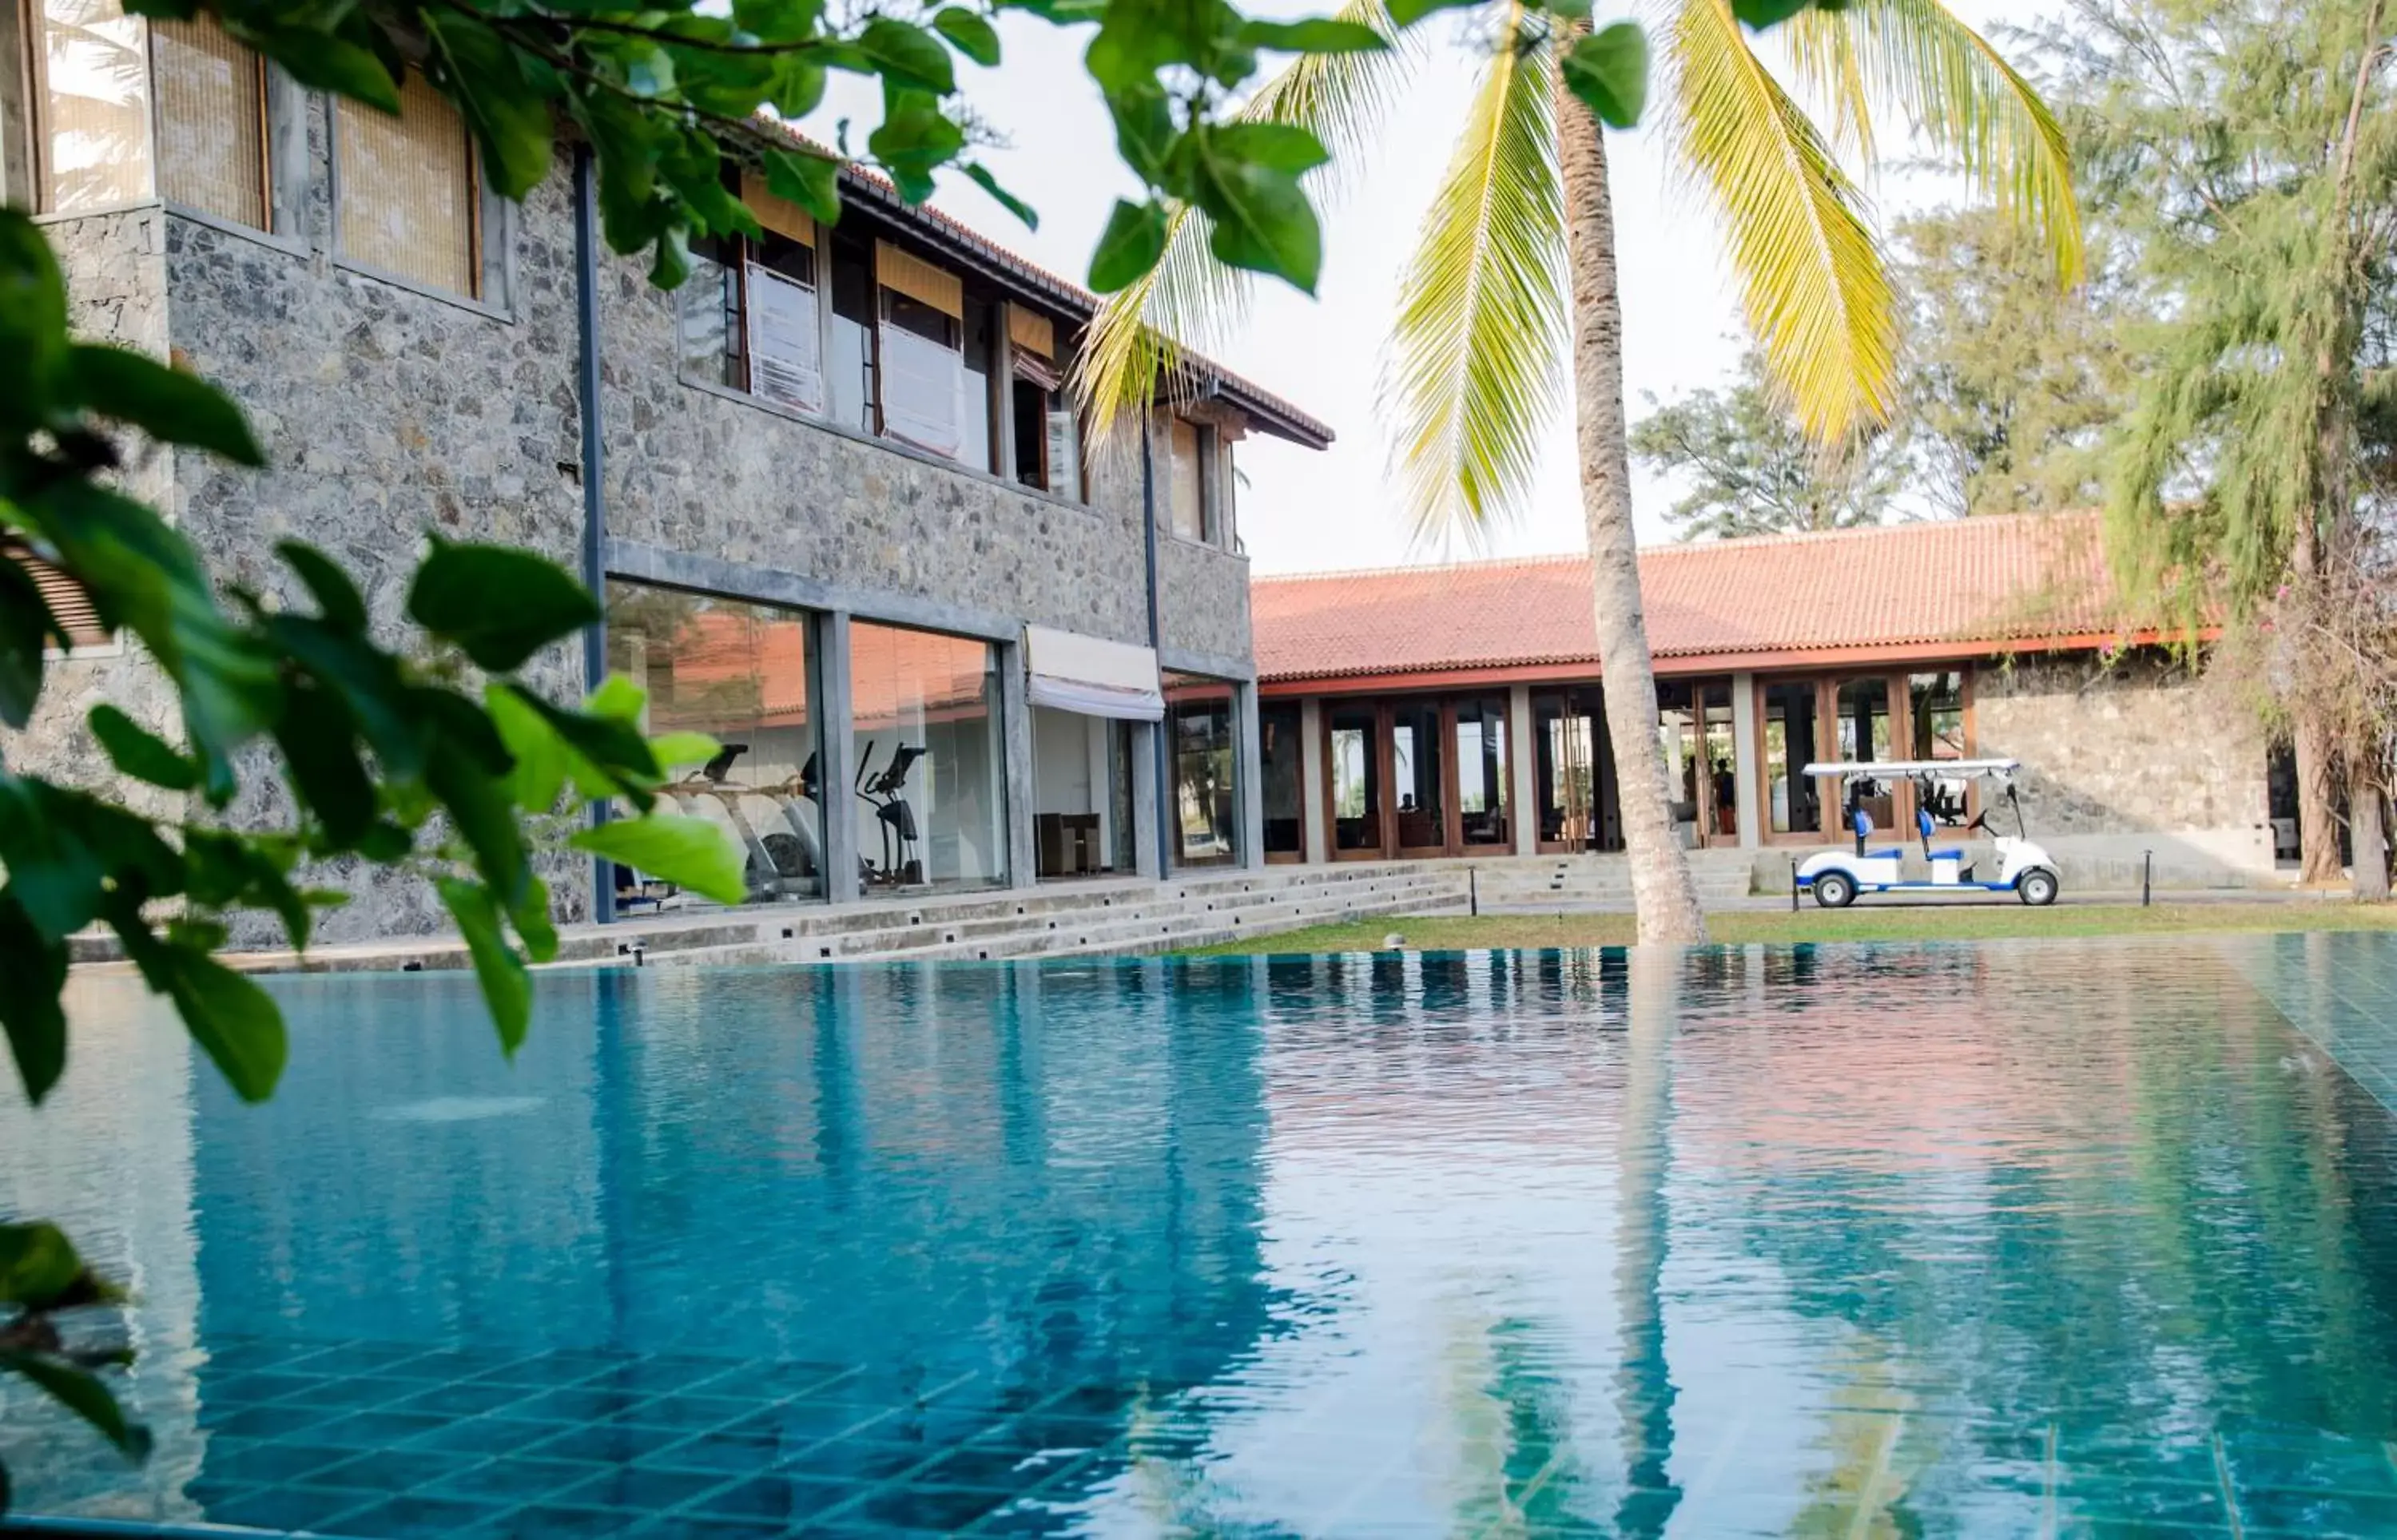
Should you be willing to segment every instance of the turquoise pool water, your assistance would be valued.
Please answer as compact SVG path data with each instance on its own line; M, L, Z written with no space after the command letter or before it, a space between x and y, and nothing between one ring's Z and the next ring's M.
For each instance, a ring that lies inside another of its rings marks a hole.
M12 1388L0 1419L21 1515L158 1525L227 1524L355 1536L762 1536L786 1533L1949 1535L2397 1533L2397 945L2380 936L1573 953L543 976L531 1041L509 1067L461 982L424 975L276 982L296 1028L291 1072L272 1105L240 1108L134 987L79 979L70 1082L41 1113L0 1106L0 1210L62 1217L139 1294L120 1323L140 1355L123 1385L158 1440L147 1466L130 1469Z

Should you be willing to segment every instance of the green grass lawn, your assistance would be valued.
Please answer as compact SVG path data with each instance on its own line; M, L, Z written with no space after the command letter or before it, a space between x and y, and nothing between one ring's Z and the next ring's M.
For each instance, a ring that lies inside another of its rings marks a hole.
M1868 900L1847 911L1825 911L1810 904L1801 911L1744 909L1709 915L1711 937L1721 943L1939 939L2332 930L2397 930L2397 904L2367 906L2340 901L2217 901L2137 905L2064 904L2040 910L2013 902L1980 904L1874 905ZM1635 936L1630 914L1592 913L1560 915L1387 917L1294 930L1199 949L1197 956L1375 950L1394 932L1413 949L1524 949L1628 945Z

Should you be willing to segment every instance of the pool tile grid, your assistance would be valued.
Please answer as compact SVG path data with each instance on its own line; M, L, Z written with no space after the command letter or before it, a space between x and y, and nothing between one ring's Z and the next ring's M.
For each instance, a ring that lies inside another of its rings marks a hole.
M564 1536L781 1533L858 1523L880 1533L965 1529L1079 1468L1121 1437L1120 1426L1090 1414L1128 1403L1132 1393L1105 1387L1069 1387L1012 1410L972 1399L973 1374L911 1392L850 1366L664 1355L632 1357L575 1352L526 1354L497 1362L488 1354L380 1344L239 1341L209 1356L237 1372L211 1387L205 1418L213 1433L202 1475L185 1489L213 1523L391 1539L431 1534Z

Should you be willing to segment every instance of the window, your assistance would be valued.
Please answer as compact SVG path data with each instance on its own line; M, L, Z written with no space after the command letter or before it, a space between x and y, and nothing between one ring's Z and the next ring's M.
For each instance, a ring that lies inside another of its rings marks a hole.
M992 378L1000 306L976 296L967 295L964 304L963 388L960 398L962 409L960 462L976 471L994 473L1001 464L995 421L999 397Z
M343 97L336 103L337 240L343 258L382 273L474 299L482 295L480 192L473 148L459 113L412 70L400 82L401 113L395 118Z
M1036 874L1040 880L1132 870L1135 864L1131 816L1131 723L1035 705L1030 710L1033 756Z
M1335 851L1378 854L1383 847L1381 737L1378 713L1372 704L1326 707L1326 725Z
M68 653L110 646L114 636L102 624L87 591L74 578L34 554L21 540L0 535L0 560L11 563L25 570L66 640ZM58 644L54 636L47 645L54 651Z
M1568 851L1622 849L1619 801L1602 702L1597 691L1533 694L1534 772L1539 819L1538 837L1544 845Z
M1817 690L1813 680L1761 683L1766 827L1773 834L1814 834L1821 830L1820 790L1816 782L1802 776L1803 766L1825 757L1818 752L1816 725Z
M876 251L880 302L878 336L883 431L890 436L937 454L957 458L963 445L962 285L955 276L881 242Z
M1268 857L1300 856L1304 850L1302 710L1294 702L1265 705L1260 711L1260 769L1264 811L1264 846Z
M1511 839L1506 814L1512 792L1508 783L1507 701L1502 697L1459 699L1454 708L1457 773L1457 797L1463 843L1466 846L1504 846Z
M1188 540L1204 541L1208 537L1206 514L1206 478L1203 454L1211 435L1198 425L1178 418L1171 419L1166 439L1166 472L1172 534Z
M822 818L826 792L818 781L818 727L810 707L807 617L798 612L611 579L607 591L608 667L646 688L648 733L695 731L716 737L722 749L707 764L684 768L663 793L678 813L709 820L743 853L750 901L814 896L823 894ZM618 868L616 885L620 914L676 907L683 896L627 868Z
M226 34L213 19L203 15L190 21L152 20L150 29L155 102L158 192L164 200L226 220L262 230L272 229L264 65L259 56Z
M1083 493L1079 428L1059 362L1053 322L1021 306L1009 305L1011 371L1011 409L1015 474L1019 483L1078 501Z
M29 52L39 129L34 146L37 203L44 212L70 215L144 202L152 196L148 69L144 60L142 20L125 14L118 0L33 0Z
M827 360L828 418L835 423L869 434L878 432L876 382L877 357L875 342L877 314L872 247L836 236L830 246L832 318Z
M760 397L811 412L823 410L824 397L819 325L814 222L805 211L772 194L755 172L743 171L742 196L763 228L758 238L739 238L742 255L739 293L743 313L741 339L748 391Z
M1838 759L1851 763L1880 762L1896 757L1893 750L1888 682L1879 677L1843 681L1836 694ZM1879 829L1896 828L1895 790L1888 782L1876 783L1852 783L1857 804ZM1843 804L1836 808L1836 821L1843 831L1848 829L1851 809ZM1827 783L1837 796L1836 783Z
M1969 756L1962 673L1958 670L1909 675L1907 684L1912 759L1924 760L1960 760ZM1962 825L1971 816L1973 791L1971 777L1935 777L1916 790L1921 806L1943 825Z
M1401 851L1442 848L1446 843L1446 830L1440 711L1437 701L1407 700L1391 710L1391 737L1397 828L1396 843Z
M1238 824L1237 755L1232 688L1225 683L1192 675L1168 674L1165 679L1167 743L1172 755L1175 864L1180 867L1237 864L1240 855Z
M852 805L866 890L1003 886L1008 878L1004 772L997 648L978 640L860 622L851 626L851 684L855 756Z

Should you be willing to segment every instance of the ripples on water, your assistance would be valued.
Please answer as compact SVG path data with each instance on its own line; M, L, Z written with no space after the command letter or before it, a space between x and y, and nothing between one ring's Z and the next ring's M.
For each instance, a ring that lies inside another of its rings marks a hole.
M129 1473L12 1391L0 1424L24 1509L355 1533L774 1533L802 1523L1074 1533L1996 1534L2097 1532L2119 1520L2310 1533L2397 1533L2397 1133L2365 1084L2397 1063L2397 949L2377 936L2186 943L2060 943L872 970L545 975L531 1042L505 1067L461 979L328 976L277 984L295 1028L291 1072L272 1105L240 1108L131 986L79 980L70 1082L43 1112L0 1111L0 1209L59 1215L139 1292L130 1393L160 1439L150 1466Z

